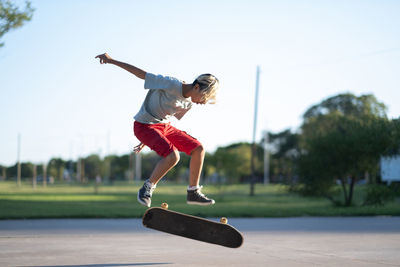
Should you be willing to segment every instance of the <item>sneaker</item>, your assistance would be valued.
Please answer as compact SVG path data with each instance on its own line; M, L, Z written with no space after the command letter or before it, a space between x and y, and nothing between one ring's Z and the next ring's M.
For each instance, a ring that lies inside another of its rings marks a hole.
M187 190L187 204L198 205L211 205L215 204L215 201L212 199L207 198L201 191L202 187L201 185L201 187L194 190Z
M152 194L156 187L156 185L151 186L153 185L148 181L146 181L143 186L142 186L138 192L137 199L139 203L145 206L150 207L151 205L151 200Z

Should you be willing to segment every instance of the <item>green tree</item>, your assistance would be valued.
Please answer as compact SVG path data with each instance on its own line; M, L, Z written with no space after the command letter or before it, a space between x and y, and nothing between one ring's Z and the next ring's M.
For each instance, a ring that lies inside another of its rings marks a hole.
M25 163L21 163L21 177L24 178L31 178L33 175L33 164L29 162Z
M308 119L310 119L325 115L333 112L348 116L352 116L358 118L366 116L380 117L383 118L388 116L386 114L387 108L384 103L379 102L374 95L369 94L358 97L350 93L341 94L328 98L320 103L311 107L304 113L303 118L306 123Z
M0 165L0 180L6 180L6 169L8 169L4 166Z
M210 153L206 152L203 167L203 176L206 177L210 176L217 172L217 166L215 158L213 153Z
M214 155L214 159L216 163L217 169L220 175L225 176L232 182L235 183L250 177L251 173L250 163L251 153L251 144L247 143L237 143L224 147L218 147ZM256 150L257 156L255 162L255 174L259 177L263 175L263 167L262 156L263 150L261 146L257 145Z
M155 152L152 151L148 153L142 153L142 158L141 162L142 170L142 179L145 180L149 178L153 170L157 163L161 158L160 156L155 153Z
M24 178L31 178L33 174L33 164L29 162L27 163L22 162L21 165L21 177ZM17 177L17 168L18 164L16 162L16 164L10 167L6 168L6 177L13 179Z
M345 94L329 98L318 105L312 107L304 114L304 122L301 129L300 145L301 153L299 160L299 171L301 179L305 186L305 193L324 195L332 200L332 188L336 181L340 181L345 205L350 206L352 202L354 187L357 180L363 177L366 172L372 175L376 175L378 170L378 163L381 156L388 153L392 149L399 146L396 140L396 124L386 118L386 108L384 104L377 101L373 95L366 95L358 97L351 94Z
M65 164L66 164L64 160L60 158L52 158L49 162L47 167L48 169L48 175L54 177L59 181L62 181L63 179L63 174L65 166Z
M289 184L296 182L296 161L299 154L298 145L298 133L292 133L290 129L288 129L278 133L268 133L269 146L270 154L270 172L269 174L271 182L283 182Z
M101 174L101 168L102 162L98 155L89 155L89 156L85 158L84 163L85 161L85 175L90 181L90 179L94 180L96 177L96 176Z
M129 154L125 154L127 155L118 156L114 155L106 157L110 159L110 178L112 181L115 180L122 180L126 178L126 172L129 168Z
M15 4L11 1L0 0L0 39L8 32L13 29L19 28L19 27L23 26L26 21L30 21L33 15L34 10L32 7L30 2L28 1L25 2L25 8L21 9ZM0 48L5 44L0 42Z

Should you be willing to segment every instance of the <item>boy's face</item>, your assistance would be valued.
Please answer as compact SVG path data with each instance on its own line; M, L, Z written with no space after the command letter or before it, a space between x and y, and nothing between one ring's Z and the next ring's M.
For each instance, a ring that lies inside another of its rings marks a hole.
M191 98L192 102L196 103L197 104L206 104L206 100L204 99L204 95L200 89L200 86L197 84L196 84L193 89L193 92Z

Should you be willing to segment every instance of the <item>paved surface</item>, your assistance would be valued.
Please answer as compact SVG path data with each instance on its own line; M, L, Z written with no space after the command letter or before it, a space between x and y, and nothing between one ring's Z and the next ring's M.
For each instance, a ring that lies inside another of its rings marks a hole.
M242 248L232 249L204 243L149 230L143 227L139 219L115 219L27 220L16 220L0 221L0 266L63 266L73 267L80 266L89 267L162 266L342 266L400 266L400 217L317 218L303 218L257 219L230 219L229 223L242 231L245 239Z

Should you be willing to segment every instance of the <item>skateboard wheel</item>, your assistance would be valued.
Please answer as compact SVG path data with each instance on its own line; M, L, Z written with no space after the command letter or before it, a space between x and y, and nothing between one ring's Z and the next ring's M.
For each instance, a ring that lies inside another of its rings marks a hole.
M221 223L223 224L227 224L228 220L226 217L222 217L220 220Z
M166 203L162 203L161 206L162 208L167 209L168 209L168 204Z

